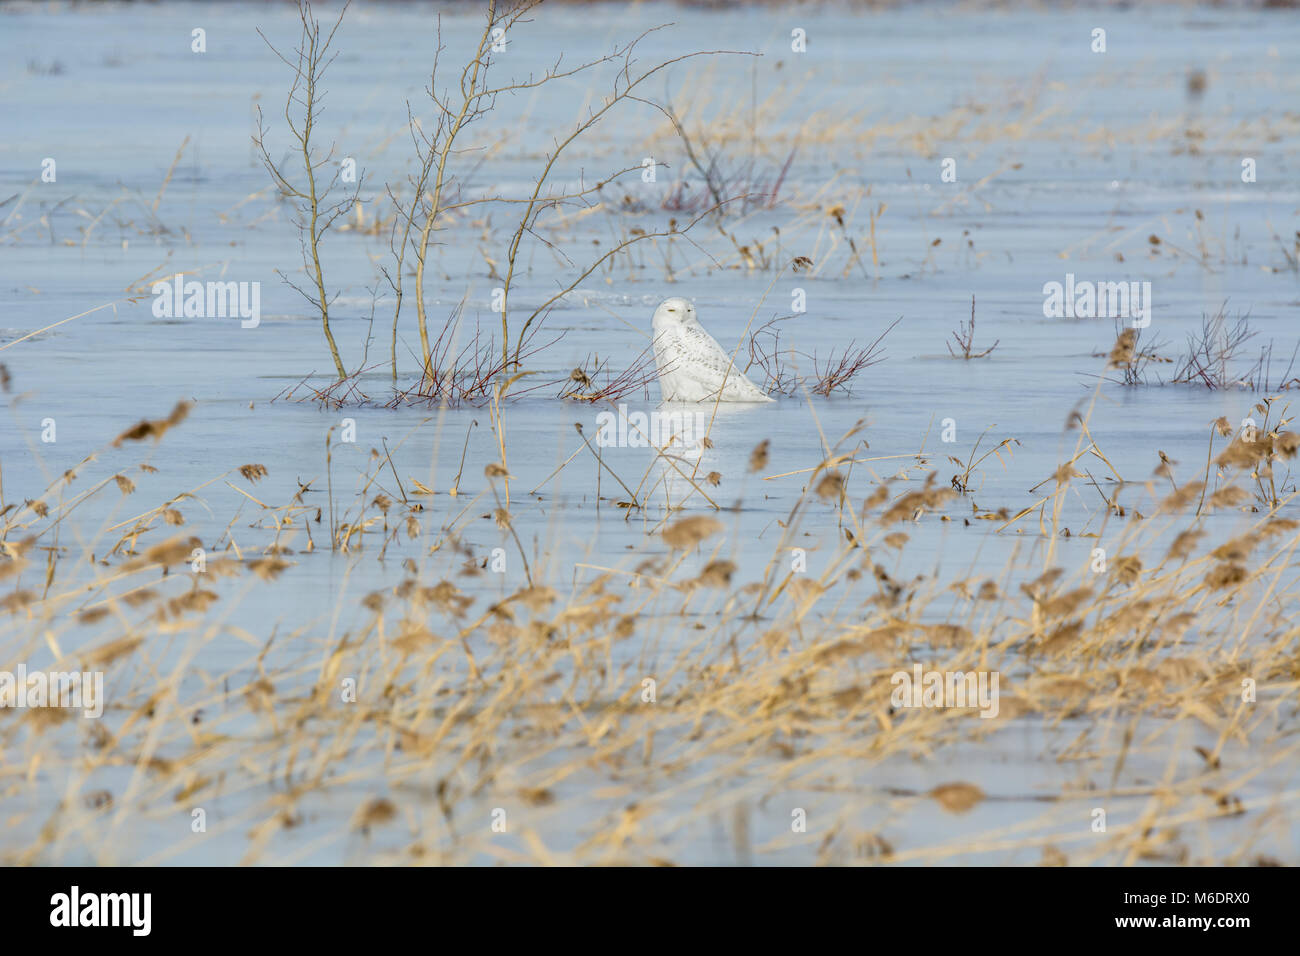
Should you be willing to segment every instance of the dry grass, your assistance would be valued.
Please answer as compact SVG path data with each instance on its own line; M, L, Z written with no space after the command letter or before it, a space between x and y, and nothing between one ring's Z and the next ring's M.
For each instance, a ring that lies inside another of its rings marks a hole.
M573 369L568 380L563 385L559 397L567 400L594 403L616 402L637 395L648 399L651 383L658 381L652 349L648 347L626 368L617 372L611 370L608 358L602 361L598 355L589 356L583 364Z
M176 532L168 515L205 503L200 486L73 546L74 511L91 495L134 492L123 467L95 480L96 456L2 516L0 667L45 655L52 669L104 669L109 703L103 720L61 719L62 711L0 712L7 863L174 861L222 845L246 862L292 863L319 854L356 861L666 863L705 859L839 863L946 862L975 853L1059 863L1267 863L1284 847L1300 789L1276 784L1296 762L1300 629L1295 620L1297 522L1275 507L1257 510L1237 481L1295 457L1300 438L1266 421L1251 448L1229 442L1207 471L1133 487L1127 513L1108 506L1099 532L1110 555L1104 571L1057 560L1060 508L1078 473L1070 461L1048 479L1046 496L1005 525L1038 514L1036 555L1001 568L901 579L889 566L915 521L949 521L963 506L935 477L874 479L841 450L804 472L766 479L805 482L759 577L742 577L727 519L717 512L644 518L639 556L622 568L543 551L493 599L480 585L490 559L470 524L487 505L508 548L523 500L510 503L505 459L487 462L478 488L457 486L452 509L430 524L433 489L398 478L389 455L376 453L352 495L312 505L314 479L282 505L258 499L267 469L250 462L219 476L251 503L256 523L209 546L203 572L189 569L197 540ZM240 602L291 602L323 533L364 563L393 552L403 568L390 585L363 595L343 588L327 604L251 633ZM999 672L1000 715L892 707L890 675L918 661L933 669ZM1034 792L956 778L942 769L953 754L978 764L1030 734L1059 741L1048 750L1062 774L1038 774ZM808 530L838 523L846 533L804 574L788 558ZM977 822L959 838L927 839L926 806ZM896 783L899 767L919 760L947 782L916 790ZM1241 514L1229 536L1200 548L1210 512ZM121 436L163 439L181 413ZM981 807L1019 801L1033 812L982 819ZM702 850L697 834L722 822L729 841ZM750 456L751 471L769 469L767 443ZM1083 414L1078 454L1097 449ZM330 623L358 604L361 612L341 633ZM1104 834L1090 828L1095 807L1111 814ZM811 821L803 833L788 824L797 808ZM189 827L196 808L206 810L206 832ZM143 844L127 837L140 832L171 835Z
M783 345L781 340L782 326L791 316L772 318L748 336L749 361L742 371L746 374L756 373L762 380L760 387L769 394L792 396L800 394L806 389L816 395L851 394L854 382L862 372L884 360L884 340L902 318L894 321L866 346L859 346L852 339L838 352L833 349L824 357Z
M952 356L968 360L986 357L994 351L1000 341L996 341L986 349L976 350L974 343L976 320L975 296L972 296L969 323L963 322L958 329L950 335L957 346L955 351L950 343L947 347Z

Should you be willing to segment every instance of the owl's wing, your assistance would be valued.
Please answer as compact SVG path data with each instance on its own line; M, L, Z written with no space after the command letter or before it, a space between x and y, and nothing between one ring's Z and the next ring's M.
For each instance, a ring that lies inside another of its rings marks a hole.
M668 329L654 336L652 344L655 363L658 373L661 377L667 374L677 371L683 364L684 349L679 340L678 329Z
M674 356L678 370L685 373L710 393L722 392L725 399L739 398L760 401L769 400L767 396L743 375L733 362L731 357L707 331L697 326L686 326L680 330L671 347L681 354Z

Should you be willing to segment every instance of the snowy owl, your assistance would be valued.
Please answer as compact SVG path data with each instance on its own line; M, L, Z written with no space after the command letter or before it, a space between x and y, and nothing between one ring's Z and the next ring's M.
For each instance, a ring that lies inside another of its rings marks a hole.
M733 365L730 356L697 320L695 307L684 298L673 297L662 302L655 311L652 322L653 348L663 402L774 402Z

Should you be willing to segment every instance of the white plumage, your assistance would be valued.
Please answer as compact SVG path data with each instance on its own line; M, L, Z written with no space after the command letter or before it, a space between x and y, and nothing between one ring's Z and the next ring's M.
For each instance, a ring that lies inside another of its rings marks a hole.
M653 348L663 402L774 402L735 366L730 356L697 320L695 307L685 299L675 297L663 301L655 311L652 322Z

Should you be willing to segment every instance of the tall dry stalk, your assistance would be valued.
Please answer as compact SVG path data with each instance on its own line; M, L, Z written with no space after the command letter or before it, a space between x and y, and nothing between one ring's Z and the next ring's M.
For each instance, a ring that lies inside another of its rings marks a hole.
M408 253L415 257L415 298L423 380L432 376L431 359L435 346L430 336L425 284L430 249L448 215L482 204L522 205L523 211L508 241L503 282L498 306L502 326L501 367L518 373L525 344L538 319L557 301L617 253L638 242L680 234L675 226L665 231L637 233L579 272L575 279L530 314L512 336L508 317L509 299L516 277L520 252L527 235L553 247L539 227L539 218L548 209L570 204L591 208L599 205L598 193L607 185L642 166L632 163L603 178L566 189L550 190L551 177L562 154L622 101L636 101L663 108L634 94L642 84L676 62L727 51L699 51L670 59L634 74L634 50L650 31L611 53L565 69L560 58L539 76L496 82L492 79L493 52L508 48L514 30L540 0L528 0L506 10L494 0L488 4L483 30L461 71L458 87L450 91L438 89L438 70L443 47L440 39L426 92L434 108L432 122L423 123L408 102L409 127L417 159L416 171L408 178L412 197L405 204L389 189L397 214L389 244L394 269L383 271L396 296L392 357L395 378L396 332L403 300L402 268ZM608 63L620 63L612 92L585 118L554 144L529 195L517 198L496 194L466 199L460 197L456 155L464 151L467 129L496 108L499 97L537 89L559 79L569 78Z
M490 0L484 30L479 39L474 57L462 70L460 85L461 102L455 110L437 92L437 55L428 90L429 97L438 108L436 132L431 140L426 140L417 181L415 202L423 202L423 220L416 242L416 309L424 378L432 373L429 366L430 346L425 298L425 276L430 240L443 208L443 192L447 183L448 161L457 138L465 126L484 111L478 107L480 78L487 70L486 54L489 48L493 30L498 28L497 3ZM432 190L426 200L424 189L432 173L434 180ZM413 215L407 215L408 231L413 220Z
M641 168L639 164L616 172L604 181L570 196L542 196L543 191L561 155L623 101L639 102L661 112L675 122L667 106L636 95L636 91L647 81L675 64L703 56L711 56L738 52L723 50L696 51L663 61L634 75L635 51L640 42L661 27L647 30L608 59L618 58L623 63L614 80L612 89L597 108L593 110L562 139L549 154L508 247L507 270L501 302L501 319L504 350L509 336L507 314L508 302L521 244L526 234L536 234L537 220L544 210L562 202L580 200L600 191L605 185L632 170ZM643 232L632 237L601 257L571 283L532 312L522 324L516 335L514 367L518 368L520 351L528 331L553 303L574 289L603 262L630 246L647 239L661 238L676 235L678 231L672 224L666 232ZM715 202L689 225L694 225L709 213L720 211L730 200L715 194Z
M321 240L338 218L353 208L358 200L362 177L358 176L352 189L341 199L334 201L330 198L340 183L341 168L337 168L322 189L317 177L323 168L333 163L335 144L321 157L313 144L313 135L322 110L325 93L320 87L326 70L337 54L330 54L330 47L350 3L346 2L329 33L322 38L321 23L314 16L311 0L297 0L302 33L293 60L286 56L258 31L272 51L293 71L293 79L285 101L284 115L296 153L300 155L305 183L292 181L281 164L272 159L265 145L266 130L260 105L257 109L258 127L253 143L281 193L296 202L295 223L299 229L305 269L311 279L313 290L306 290L277 270L283 279L319 311L323 330L338 377L343 381L347 376L330 324L329 305L319 250Z

